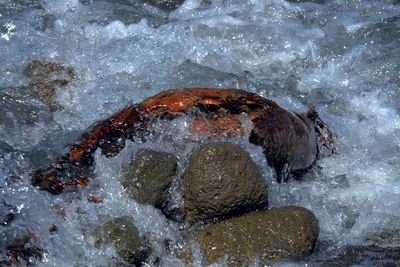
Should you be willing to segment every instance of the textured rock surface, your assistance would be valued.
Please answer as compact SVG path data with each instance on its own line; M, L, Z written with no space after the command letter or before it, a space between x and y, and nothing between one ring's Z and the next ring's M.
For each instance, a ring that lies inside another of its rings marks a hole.
M29 88L33 95L39 99L48 106L50 110L54 111L59 108L59 106L55 99L56 89L62 87L64 87L77 78L73 69L65 67L57 63L47 62L43 62L35 60L28 65L24 71L25 76L31 79L31 84L30 82Z
M247 211L258 209L264 209L267 205L267 192L264 180L258 168L246 151L238 145L230 143L212 143L203 146L192 154L182 182L182 191L184 202L185 217L188 222L198 222L220 217L226 217L243 213Z
M143 204L147 204L155 206L157 208L162 208L167 201L169 189L176 173L177 165L177 159L172 155L164 153L161 153L149 150L145 150L135 157L135 158L125 171L124 179L122 183L128 194L131 198Z
M239 217L228 219L200 231L194 234L193 238L200 246L207 264L216 262L222 260L226 254L228 257L228 262L233 265L241 265L246 262L248 263L254 260L259 255L263 261L276 260L297 255L301 253L307 253L312 251L319 232L319 226L318 221L312 213L303 207L292 207L276 208L270 210L250 213Z
M103 244L111 243L114 247L120 257L127 262L133 264L139 264L147 258L151 251L150 246L145 238L140 236L139 232L137 228L134 223L132 218L126 216L113 219L105 223L101 229L97 232L96 237L96 242L95 244L98 249Z

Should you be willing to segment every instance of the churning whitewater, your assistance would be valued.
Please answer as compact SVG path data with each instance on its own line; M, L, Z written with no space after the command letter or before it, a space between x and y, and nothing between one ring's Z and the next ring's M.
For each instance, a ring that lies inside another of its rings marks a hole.
M32 186L32 174L39 169L44 169L70 149L88 129L126 107L142 101L167 89L208 87L242 89L274 101L286 109L301 113L314 105L323 120L337 136L335 154L319 160L316 165L300 178L279 185L274 170L268 164L261 148L243 139L216 138L238 144L246 150L260 169L267 185L269 207L279 207L293 205L307 208L318 218L320 231L313 254L273 264L297 266L331 263L343 266L398 264L400 248L400 157L400 5L398 0L367 1L347 0L247 0L204 0L164 1L102 0L0 0L0 183L0 262L9 262L22 243L28 244L23 255L14 260L23 265L52 266L112 266L121 262L113 246L96 247L94 231L110 219L128 215L132 216L141 234L145 233L154 251L146 261L149 266L176 266L183 263L171 252L185 245L183 234L189 226L168 219L159 209L130 200L122 185L124 168L135 154L146 149L172 154L178 159L177 178L183 175L189 158L201 141L208 142L207 138L191 133L189 125L194 121L191 116L174 119L168 124L156 121L151 127L145 140L139 136L127 142L118 155L108 158L99 150L93 151L94 165L91 182L86 187L67 189L56 196ZM178 208L182 203L178 181L173 182L170 209ZM194 250L195 265L203 265L201 251ZM227 266L223 260L216 265Z

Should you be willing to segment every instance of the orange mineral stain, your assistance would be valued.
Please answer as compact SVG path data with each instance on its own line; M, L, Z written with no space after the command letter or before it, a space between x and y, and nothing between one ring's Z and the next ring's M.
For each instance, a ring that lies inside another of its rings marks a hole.
M194 121L191 126L191 133L199 133L205 135L209 137L233 137L237 136L242 137L245 135L245 130L241 122L236 118L232 116L227 115L226 117L207 119L199 118Z

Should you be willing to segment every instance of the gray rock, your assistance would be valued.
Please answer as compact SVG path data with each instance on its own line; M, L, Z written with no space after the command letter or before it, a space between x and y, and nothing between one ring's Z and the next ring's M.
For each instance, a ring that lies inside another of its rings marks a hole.
M287 0L285 1L297 3L309 2L319 4L325 4L326 0Z
M149 243L145 237L141 237L137 228L134 223L132 218L125 216L124 217L116 218L109 221L105 223L101 229L96 233L96 239L95 244L97 248L100 248L102 244L112 244L120 257L125 261L132 264L139 264L145 260L151 252L151 247Z
M173 11L174 10L178 8L184 1L185 0L143 0L141 1L146 2L158 8L167 12Z
M184 200L184 207L185 219L189 222L194 222L205 221L214 218L222 218L240 214L249 211L259 209L263 209L267 207L267 192L264 180L257 166L246 151L238 145L230 143L212 143L203 146L192 154L182 182L182 192Z
M261 261L265 263L312 251L319 232L319 226L318 221L312 213L303 207L292 207L276 208L269 210L257 212L253 212L242 216L225 220L195 233L191 238L198 243L203 254L206 264L218 262L227 256L228 264L234 266L248 265L255 260L257 256L261 256ZM181 260L185 262L191 261L191 253L184 253L185 257Z
M148 150L144 150L143 152L136 156L132 163L128 167L125 172L122 184L130 197L140 203L144 204L153 205L154 207L162 209L165 205L167 200L170 187L176 174L177 166L177 159L172 155Z
M336 249L332 249L332 244L318 244L318 253L310 257L310 261L313 262L313 266L324 266L328 267L332 266L376 266L395 267L399 266L400 258L400 246L392 245L388 246L368 245L364 244L356 245L347 245Z
M148 4L158 8L166 12L170 12L178 8L184 1L185 0L134 0L106 0L112 3L116 3L124 5L129 6L139 7L138 4L142 3L144 4ZM87 1L82 1L85 2L89 2Z
M372 243L382 247L389 246L400 246L400 230L398 226L396 227L391 227L387 229L371 233L367 235L366 239L367 243Z

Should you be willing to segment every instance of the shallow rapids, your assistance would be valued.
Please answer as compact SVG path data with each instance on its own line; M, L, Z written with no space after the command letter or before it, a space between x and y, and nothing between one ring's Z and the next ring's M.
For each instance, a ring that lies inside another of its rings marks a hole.
M114 158L107 158L97 151L95 155L96 165L93 181L88 187L54 196L31 186L31 175L34 170L48 166L57 157L65 153L87 128L121 109L166 89L191 87L241 88L271 99L290 110L305 112L310 105L315 105L321 116L338 135L338 155L323 159L299 181L293 180L285 184L278 184L260 149L243 140L233 140L248 150L263 173L268 185L270 206L298 205L310 209L320 221L320 237L313 255L277 265L307 266L325 263L372 265L399 263L400 239L400 70L400 3L395 0L370 1L352 0L312 0L306 1L264 0L186 0L176 9L153 6L145 1L112 0L0 0L0 224L0 262L5 256L5 246L31 232L41 233L34 242L45 252L32 250L30 260L41 266L107 266L115 264L116 253L111 246L103 250L95 249L93 231L109 218L131 214L142 232L148 232L156 250L148 265L175 266L180 262L169 253L168 247L180 246L182 225L169 221L159 210L133 202L121 189L122 168L137 151L147 148L174 154L180 159L178 169L182 174L189 155L199 144L188 130L188 118L177 119L168 125L155 125L149 142L131 142ZM36 81L26 70L35 61L57 63L65 69L51 65L52 74ZM98 205L86 200L89 195L100 195L104 201ZM51 93L50 100L40 95L40 89ZM50 235L49 228L57 224L57 235ZM182 198L176 195L176 206Z

